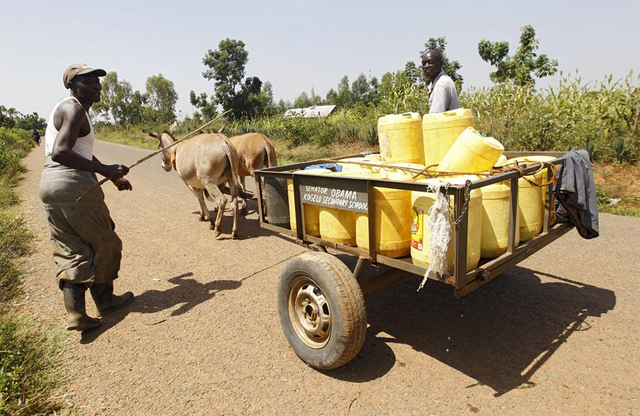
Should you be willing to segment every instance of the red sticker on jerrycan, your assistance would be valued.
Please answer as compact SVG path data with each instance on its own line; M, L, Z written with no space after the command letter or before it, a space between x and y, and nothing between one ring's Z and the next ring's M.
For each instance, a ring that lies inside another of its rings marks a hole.
M423 216L424 212L422 208L417 207L413 207L412 211L412 215L411 238L411 246L415 249L422 251L423 249Z

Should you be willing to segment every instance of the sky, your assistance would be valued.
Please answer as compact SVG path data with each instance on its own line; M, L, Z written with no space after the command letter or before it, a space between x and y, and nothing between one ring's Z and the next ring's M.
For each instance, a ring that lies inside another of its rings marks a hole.
M36 113L46 119L54 105L69 95L62 83L64 68L77 61L118 73L118 79L128 81L134 90L145 91L146 78L160 74L173 82L179 98L176 108L179 119L192 115L194 110L189 101L189 92L213 94L215 85L201 76L206 68L202 61L208 50L215 50L223 38L242 40L248 53L245 75L272 82L275 101L282 99L292 101L302 92L314 92L324 97L331 87L335 89L345 74L352 83L361 73L379 78L385 73L402 69L408 60L419 64L420 52L429 38L446 37L448 59L459 61L465 89L492 85L488 74L495 69L478 57L477 44L482 40L510 42L510 56L517 50L522 26L533 25L539 40L538 52L557 60L564 74L578 70L584 82L601 81L611 73L615 79L624 78L632 69L637 76L640 72L640 0L580 1L567 0L509 1L455 1L407 0L395 1L277 0L250 1L240 0L216 1L114 0L99 2L66 2L55 0L0 0L0 104L26 114ZM537 85L543 87L557 85L560 75L538 80Z

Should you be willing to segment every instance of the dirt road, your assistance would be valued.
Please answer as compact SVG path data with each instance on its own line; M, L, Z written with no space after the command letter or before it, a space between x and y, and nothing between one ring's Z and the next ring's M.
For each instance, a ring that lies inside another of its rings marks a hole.
M69 399L86 414L112 415L379 414L623 415L640 414L640 342L638 328L640 281L640 219L601 215L601 237L583 241L574 230L493 281L458 301L449 285L431 281L418 293L419 277L409 278L366 298L369 327L364 347L356 359L335 371L320 372L306 366L291 350L280 328L276 307L276 282L286 261L304 250L292 242L260 228L255 212L239 220L240 240L230 240L231 217L228 211L222 224L226 239L215 240L207 224L197 221L197 202L174 172L163 172L159 159L152 159L130 171L133 192L118 192L110 183L105 186L107 201L124 244L124 259L116 291L132 290L136 296L134 304L103 319L101 328L83 334L65 333L71 345ZM36 234L35 250L28 263L26 306L37 318L63 327L65 319L62 297L54 281L48 232L37 190L44 158L42 148L37 148L25 159L30 170L21 185L29 228ZM119 145L98 142L95 153L103 162L130 164L150 152ZM92 301L88 300L88 311L95 313Z

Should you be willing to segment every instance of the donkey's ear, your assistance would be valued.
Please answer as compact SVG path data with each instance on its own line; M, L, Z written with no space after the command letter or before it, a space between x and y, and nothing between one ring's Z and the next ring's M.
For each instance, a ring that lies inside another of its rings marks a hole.
M173 122L169 129L169 132L172 136L176 134L178 130L178 124L177 120Z
M142 130L143 133L147 133L150 136L155 138L159 138L159 135L156 133L152 131L145 129Z
M229 123L225 123L222 128L218 131L218 133L222 134L227 126L228 124Z

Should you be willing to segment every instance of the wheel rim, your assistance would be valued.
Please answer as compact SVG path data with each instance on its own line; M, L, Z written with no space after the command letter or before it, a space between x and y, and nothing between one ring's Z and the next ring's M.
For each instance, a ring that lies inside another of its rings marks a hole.
M323 348L327 343L331 334L331 316L328 302L319 286L313 280L306 276L296 278L292 285L289 293L288 310L289 318L296 333L302 342L309 347L314 348Z

